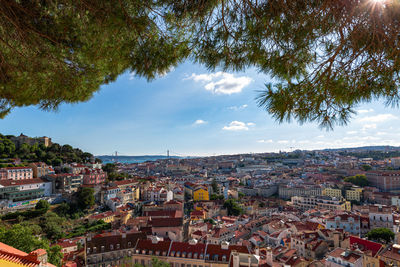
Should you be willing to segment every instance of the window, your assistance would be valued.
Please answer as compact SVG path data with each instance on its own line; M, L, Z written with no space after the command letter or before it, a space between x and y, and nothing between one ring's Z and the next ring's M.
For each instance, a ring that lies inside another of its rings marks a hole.
M112 249L113 251L114 247L111 243L110 248L111 251Z

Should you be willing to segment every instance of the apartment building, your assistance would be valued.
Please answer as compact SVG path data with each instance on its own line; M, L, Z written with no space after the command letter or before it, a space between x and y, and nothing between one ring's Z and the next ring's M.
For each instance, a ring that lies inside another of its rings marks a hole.
M53 174L47 175L43 178L45 179L51 182L52 182L53 192L56 193L72 193L76 192L83 183L83 175L79 174L64 173L60 174Z
M328 187L326 188L322 191L322 195L332 197L338 198L342 198L342 190L338 188L334 188Z
M28 166L32 168L33 174L33 178L38 178L42 177L46 175L53 174L55 173L52 167L42 162L37 162L35 163L30 163Z
M309 197L295 196L291 198L291 202L293 206L302 210L315 209L315 208L319 209L336 210L351 211L351 204L350 202L343 199L343 198L339 199L333 198L327 196Z
M51 182L49 182L40 178L34 178L36 179L24 180L0 180L0 200L7 200L11 202L15 202L35 199L52 195L52 187Z
M360 202L362 199L363 194L363 190L362 188L353 186L352 188L345 191L345 196L346 200L351 201L356 201Z
M327 254L327 258L325 264L325 266L330 267L362 267L363 265L363 256L358 253L357 253L347 250L340 248L336 248L336 249L332 251Z
M370 225L370 229L381 228L381 227L386 228L393 230L393 221L394 223L393 215L391 207L390 207L378 205L376 206L369 206L368 209L369 219Z
M33 171L31 167L9 167L5 168L3 168L2 167L1 172L5 173L2 175L1 176L3 180L23 180L32 179L33 177Z
M251 258L252 256L246 246L231 245L225 241L221 245L197 243L194 239L188 242L183 242L163 241L153 237L152 240L139 240L132 257L132 263L136 264L140 264L144 266L151 266L152 257L155 256L160 259L169 263L173 267L186 267L190 266L203 267L223 267L231 266L230 263L231 255L239 256L235 253L246 254L247 259ZM258 262L253 261L251 266L258 266ZM246 265L238 265L241 266L249 266L247 260ZM239 259L237 257L236 261L231 261L238 263Z
M83 184L88 185L98 185L105 182L107 177L107 173L100 169L94 169L86 168L80 173L83 174Z
M99 234L93 237L90 236L86 238L86 266L92 267L99 266L120 266L124 263L124 259L133 255L135 247L139 239L146 239L146 234L139 232L130 232L126 233L116 232L109 232L107 233Z
M331 230L342 229L346 231L355 235L360 235L360 217L356 215L342 214L338 214L338 215L330 217L326 220L326 228Z
M320 196L322 195L322 191L321 187L317 186L294 186L280 185L278 190L279 196L280 198L285 199L289 199L294 196Z
M370 171L366 173L366 176L370 184L371 185L376 187L380 189L385 192L391 191L400 190L400 171L398 170L388 171L390 170L373 170L375 171Z

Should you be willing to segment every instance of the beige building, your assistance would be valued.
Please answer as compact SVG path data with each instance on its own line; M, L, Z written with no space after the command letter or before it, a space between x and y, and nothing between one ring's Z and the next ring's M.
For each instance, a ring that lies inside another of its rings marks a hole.
M300 210L319 209L336 210L351 211L351 203L342 198L339 199L326 196L314 197L300 197L296 196L291 198L291 204L297 208L302 209Z
M21 133L20 136L14 137L11 138L11 141L18 147L25 143L29 145L34 145L35 143L39 144L43 144L46 147L50 146L52 143L51 138L45 136L41 137L34 137L34 138L26 136Z
M362 198L363 194L363 189L359 187L355 187L355 186L348 190L346 190L346 200L351 201L356 201L360 202Z
M145 266L151 266L151 261L154 256L163 261L167 262L173 267L186 267L190 266L205 267L224 267L233 266L237 267L242 266L258 266L259 257L249 253L247 246L230 245L226 242L220 245L198 243L193 240L189 242L184 242L164 241L154 237L150 240L139 240L131 258L131 263L138 264ZM245 258L247 262L243 262Z
M39 178L45 176L49 174L53 174L54 172L54 171L51 167L46 164L42 162L38 162L36 163L29 163L29 165L28 166L32 168L33 172L33 177L35 178Z
M322 195L331 197L342 198L342 190L337 188L328 188L330 187L326 188L322 191Z

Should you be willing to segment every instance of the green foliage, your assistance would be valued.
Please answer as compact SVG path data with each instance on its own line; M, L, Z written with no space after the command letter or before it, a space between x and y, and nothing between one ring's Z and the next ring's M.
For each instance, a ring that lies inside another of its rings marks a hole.
M57 206L54 211L58 216L72 219L76 219L80 218L84 216L84 211L80 208L79 204L75 203L66 203L64 202Z
M51 1L35 2L15 1L4 3L0 20L0 30L3 40L0 44L2 59L0 63L0 98L1 115L5 116L14 106L37 105L43 109L54 109L62 102L70 103L88 100L101 85L112 82L126 70L151 79L164 73L188 56L189 52L187 41L183 37L185 29L173 14L172 5L166 1L155 1L145 2L136 0L119 2L104 0L82 4L72 1Z
M89 232L96 232L98 231L111 229L111 225L110 223L106 223L102 220L98 220L91 223L88 223L82 224L72 230L67 236L67 238L72 238L74 237L81 236Z
M17 157L26 162L32 162L38 161L45 162L50 165L56 166L60 166L64 163L77 162L82 163L89 162L93 157L93 155L89 153L76 148L73 148L69 145L60 146L59 144L55 143L48 147L46 147L42 144L38 145L37 143L31 145L24 143L17 149L15 145L11 140L12 136L0 137L0 158L12 158ZM8 167L15 166L10 164L4 165L7 163L2 163L0 167ZM22 165L26 167L26 163Z
M84 210L90 208L95 204L94 189L92 188L85 187L81 187L78 192L78 204L80 207L80 208Z
M53 264L60 266L60 261L62 258L61 247L58 246L50 247L48 241L44 239L40 239L35 236L34 233L30 227L18 224L8 228L0 227L0 241L15 248L23 251L29 253L34 250L41 248L46 250L48 254L48 261Z
M48 211L45 209L36 209L34 210L18 211L14 212L10 212L6 214L1 217L2 220L9 220L16 219L19 217L21 217L25 219L30 219L38 217L46 213Z
M33 235L32 230L28 227L23 226L19 224L17 224L8 229L3 227L0 228L0 242L2 242L28 253L36 249L46 247L46 241L40 240Z
M213 219L209 218L205 218L207 219L204 219L204 223L211 223L213 225L217 224L216 223Z
M345 156L351 156L359 158L372 158L375 160L383 160L387 158L398 157L400 157L400 151L390 151L372 150L366 150L368 151L350 152L339 152L340 155ZM384 150L383 148L382 146L382 150Z
M42 199L38 201L35 207L36 210L45 210L47 212L50 207L50 203L47 201Z
M366 237L371 240L378 241L376 242L381 242L383 241L387 243L391 242L394 239L395 235L392 231L386 228L377 228L370 231L366 234Z
M238 192L238 197L241 198L245 196L245 194L241 192Z
M234 215L232 216L237 216L243 213L243 210L239 205L234 199L230 199L226 201L225 202L223 206L227 209L227 211L229 216Z
M64 231L62 228L63 223L64 225L65 219L61 217L59 217L56 213L50 212L40 218L40 226L46 234L47 238L51 240L56 240L64 237L65 236Z
M107 174L108 180L112 181L117 180L123 180L130 177L128 173L121 173L117 172L117 169L115 164L111 163L106 163L108 164L103 165L102 170L103 168L103 171L107 172Z
M363 164L362 166L361 164L361 169L365 171L368 171L372 169L372 167L371 166L367 164Z
M57 266L61 266L62 260L64 255L61 251L61 246L57 245L53 245L55 246L52 246L47 250L48 254L48 261L53 264Z
M273 81L258 97L259 105L279 121L296 119L300 122L317 121L324 127L347 123L357 105L378 98L384 98L390 104L398 104L398 73L400 69L400 51L396 50L400 29L398 25L399 1L387 1L384 5L370 1L349 1L345 4L330 0L308 1L301 0L291 1L194 1L190 0L120 1L101 0L82 4L78 1L4 1L0 21L1 42L0 81L0 115L4 116L17 106L36 105L43 109L54 109L63 102L70 103L88 100L101 85L115 81L117 76L127 71L151 79L161 75L187 58L204 65L209 69L219 68L237 71L252 67L273 77Z
M349 182L353 184L361 187L368 186L369 184L368 180L365 175L356 175L354 176L347 177L343 180L346 182Z
M170 267L171 265L167 262L165 262L154 257L153 257L151 262L151 266L156 267ZM134 267L146 267L140 264L135 264Z
M215 193L219 192L218 187L218 185L215 179L213 179L211 184L213 192L214 193Z
M224 198L224 196L223 195L211 194L210 199L211 200L223 200Z

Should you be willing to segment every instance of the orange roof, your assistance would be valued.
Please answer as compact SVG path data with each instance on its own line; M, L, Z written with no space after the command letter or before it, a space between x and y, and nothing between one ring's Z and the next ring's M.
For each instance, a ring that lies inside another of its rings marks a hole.
M29 254L27 253L26 253L15 248L1 242L0 243L0 250L3 251L7 251L7 252L21 256L26 256Z

